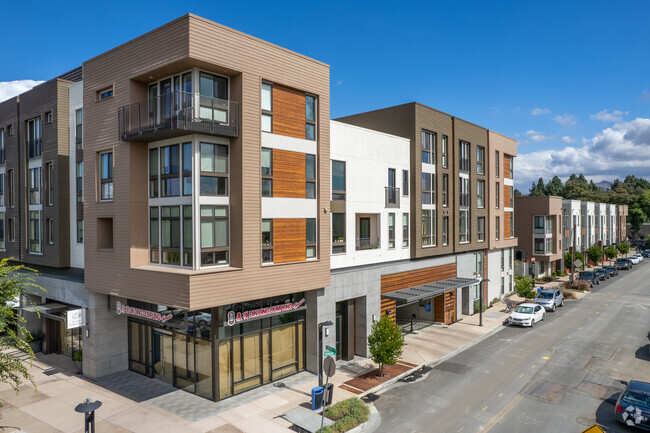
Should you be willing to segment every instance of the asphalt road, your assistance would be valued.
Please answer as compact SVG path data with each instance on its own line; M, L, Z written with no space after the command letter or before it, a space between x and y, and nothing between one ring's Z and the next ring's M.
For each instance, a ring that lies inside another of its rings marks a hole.
M646 260L629 271L620 271L618 276L602 282L580 301L568 301L554 313L548 312L545 320L531 328L507 327L460 354L438 365L416 383L401 382L380 394L374 403L381 416L381 424L376 432L442 432L446 433L487 432L581 432L597 422L606 432L621 432L636 431L614 421L614 402L623 386L620 381L633 379L650 380L650 259Z

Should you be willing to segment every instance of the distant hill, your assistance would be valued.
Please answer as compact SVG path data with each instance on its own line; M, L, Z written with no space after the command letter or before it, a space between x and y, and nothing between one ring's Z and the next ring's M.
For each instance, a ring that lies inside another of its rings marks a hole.
M606 191L606 190L610 190L613 183L608 181L602 181L594 184L601 190Z

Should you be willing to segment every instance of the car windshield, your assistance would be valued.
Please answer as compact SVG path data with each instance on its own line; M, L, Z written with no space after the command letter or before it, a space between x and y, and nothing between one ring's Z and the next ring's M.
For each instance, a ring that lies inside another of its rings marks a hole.
M591 277L593 273L585 271L579 273L579 277Z
M650 407L650 394L642 391L633 391L631 390L626 393L622 400L626 402L632 404L646 407Z
M627 259L623 258L619 258L618 260L617 258L617 262L626 262Z
M519 306L516 310L517 313L530 314L534 313L533 312L533 307Z
M547 292L542 292L538 294L537 298L546 299L552 299L553 297L553 293Z
M595 271L596 273L600 273L604 272L604 269L596 269Z

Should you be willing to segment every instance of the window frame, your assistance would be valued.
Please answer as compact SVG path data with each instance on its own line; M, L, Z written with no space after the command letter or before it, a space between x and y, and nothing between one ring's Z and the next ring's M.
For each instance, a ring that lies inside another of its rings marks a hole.
M402 216L402 247L408 247L409 245L409 213L403 213Z
M316 141L318 132L317 128L318 110L318 106L317 97L312 94L306 93L305 96L305 140ZM307 101L311 98L313 101L313 119L309 119L307 115L308 113L308 105ZM313 138L310 138L308 134L309 126L313 126Z
M230 221L230 208L226 205L211 205L201 204L199 214L200 225L199 240L200 256L199 267L208 267L229 265L230 261L230 241L231 237L230 230L231 226ZM203 247L203 235L202 231L204 222L212 222L213 232L213 242L215 239L215 221L227 220L226 246ZM226 252L226 258L225 262L218 262L216 259L216 254ZM226 216L216 216L215 212L217 208L222 208L226 210ZM211 263L204 263L204 254L211 254L213 259ZM203 213L204 208L212 208L212 216L204 216Z
M437 245L436 209L422 209L421 228L422 226L421 242L421 246L425 248L438 246ZM425 243L425 239L428 239L427 243Z
M260 130L263 132L273 133L273 84L266 81L262 81L260 89L260 109L261 113L260 122ZM264 108L263 99L264 86L268 86L269 90L269 99L270 109ZM267 130L264 129L264 122L263 120L265 117L269 119L269 129Z
M228 144L218 143L207 141L199 141L199 147L198 151L199 157L199 196L204 197L229 197L230 187L230 170L231 166L230 161L230 147ZM215 178L218 181L216 190L218 193L219 187L219 181L225 182L225 192L222 194L210 194L204 193L202 179L205 178L210 179L213 183ZM204 156L202 152L203 145L212 146L212 163L213 171L203 171L203 160ZM226 153L225 163L226 163L225 173L216 171L215 172L219 154L218 156L217 151L221 148L225 149Z
M500 165L499 163L500 153L497 149L495 152L495 177L498 178L499 178L500 174Z
M306 218L305 225L306 228L305 237L306 244L305 253L306 260L318 259L318 252L317 247L318 239L318 235L317 218ZM310 241L310 226L310 222L313 222L313 241ZM313 248L313 255L309 253Z
M0 128L0 165L4 165L6 164L5 143L5 130L4 128Z
M425 204L436 205L436 176L434 173L422 172L421 195L421 203ZM428 185L425 184L429 184L428 188L424 188Z
M54 206L54 163L50 161L45 164L45 175L47 186L48 187L44 188L47 196L46 202L48 206Z
M33 211L28 211L29 230L28 231L28 250L29 254L39 255L43 255L43 238L42 215L42 210L35 210ZM33 249L33 245L37 245L38 249L37 250ZM34 219L34 215L38 216ZM36 228L38 230L33 230Z
M443 216L442 227L442 245L447 247L448 243L449 223L449 216Z
M476 204L477 208L481 209L485 208L485 180L481 179L477 179L477 185Z
M268 148L262 147L261 150L260 160L261 172L261 189L262 197L273 197L273 148ZM268 171L269 172L265 173L264 160L264 156L265 152L269 154L269 164ZM268 190L264 187L268 185Z
M318 170L318 161L316 155L312 154L305 153L305 198L310 199L317 199L318 195L316 179ZM310 163L309 161L311 157L313 164L313 177L310 177L309 168ZM310 187L313 192L313 194L310 193Z
M99 159L99 194L100 202L109 202L114 200L114 154L113 150L108 150L98 153ZM105 154L109 159L107 167L110 173L104 173L104 167L103 160ZM104 196L104 185L107 185L110 191L110 196Z
M332 200L346 200L346 181L347 183L346 175L347 177L346 168L346 162L338 160L331 160L332 180ZM334 189L334 163L341 164L343 171L343 185L344 189L342 190Z
M484 242L485 240L485 216L478 216L477 219L477 242Z
M471 242L470 241L471 232L470 227L470 214L469 210L459 210L459 243L463 244ZM465 227L463 227L463 220L465 223ZM465 214L465 217L462 215Z
M29 194L28 205L43 205L43 199L42 194L43 186L42 167L38 167L33 167L28 169L28 188Z
M443 173L442 176L442 206L444 207L448 207L448 200L449 180L449 176L447 173Z
M500 216L496 216L496 220L495 221L496 225L495 234L495 240L499 240L500 238Z
M42 120L40 116L27 120L26 130L27 129L26 139L27 149L27 153L28 159L36 159L42 157Z
M448 150L447 152L448 146L448 136L446 135L442 135L441 142L441 151L442 165L443 169L448 167L448 154L447 156Z
M345 213L331 213L332 227L332 254L342 254L346 252L346 222ZM340 218L342 219L342 236L340 231L335 230L335 220ZM339 240L340 237L343 240Z
M402 196L408 196L409 194L409 170L406 170L402 169Z
M495 208L498 209L500 208L500 182L496 182L495 197Z
M75 109L75 138L76 148L79 150L83 149L83 108Z
M388 249L394 249L395 247L395 213L388 213ZM391 221L392 218L392 223Z
M437 142L437 133L423 129L421 131L421 163L435 165L436 161L435 159L436 155L435 154ZM425 147L425 143L428 143L428 147ZM428 139L424 140L426 136ZM425 153L427 156L425 159ZM427 159L427 161L424 160Z
M112 86L108 86L101 89L96 92L96 101L99 102L108 99L113 98L115 92L114 85L110 85Z
M261 226L261 243L262 253L261 258L263 264L273 264L273 219L262 219ZM270 228L268 237L269 239L268 243L265 243L265 236L264 223L268 223ZM264 253L268 254L268 261L266 258Z
M485 147L481 146L477 146L476 160L477 174L482 175L486 174L485 173Z

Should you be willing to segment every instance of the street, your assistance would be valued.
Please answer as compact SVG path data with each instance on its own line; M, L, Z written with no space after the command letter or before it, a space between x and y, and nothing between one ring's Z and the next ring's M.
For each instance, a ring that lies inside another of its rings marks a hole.
M580 301L568 301L554 313L548 312L544 321L531 328L508 327L452 358L436 366L425 378L413 383L402 382L380 394L374 403L381 416L381 424L377 432L566 432L580 432L597 422L607 432L635 431L614 421L614 401L622 387L621 380L650 380L650 358L648 354L650 343L650 293L647 282L650 277L650 260L646 260L629 271L620 271L619 275L602 282Z

